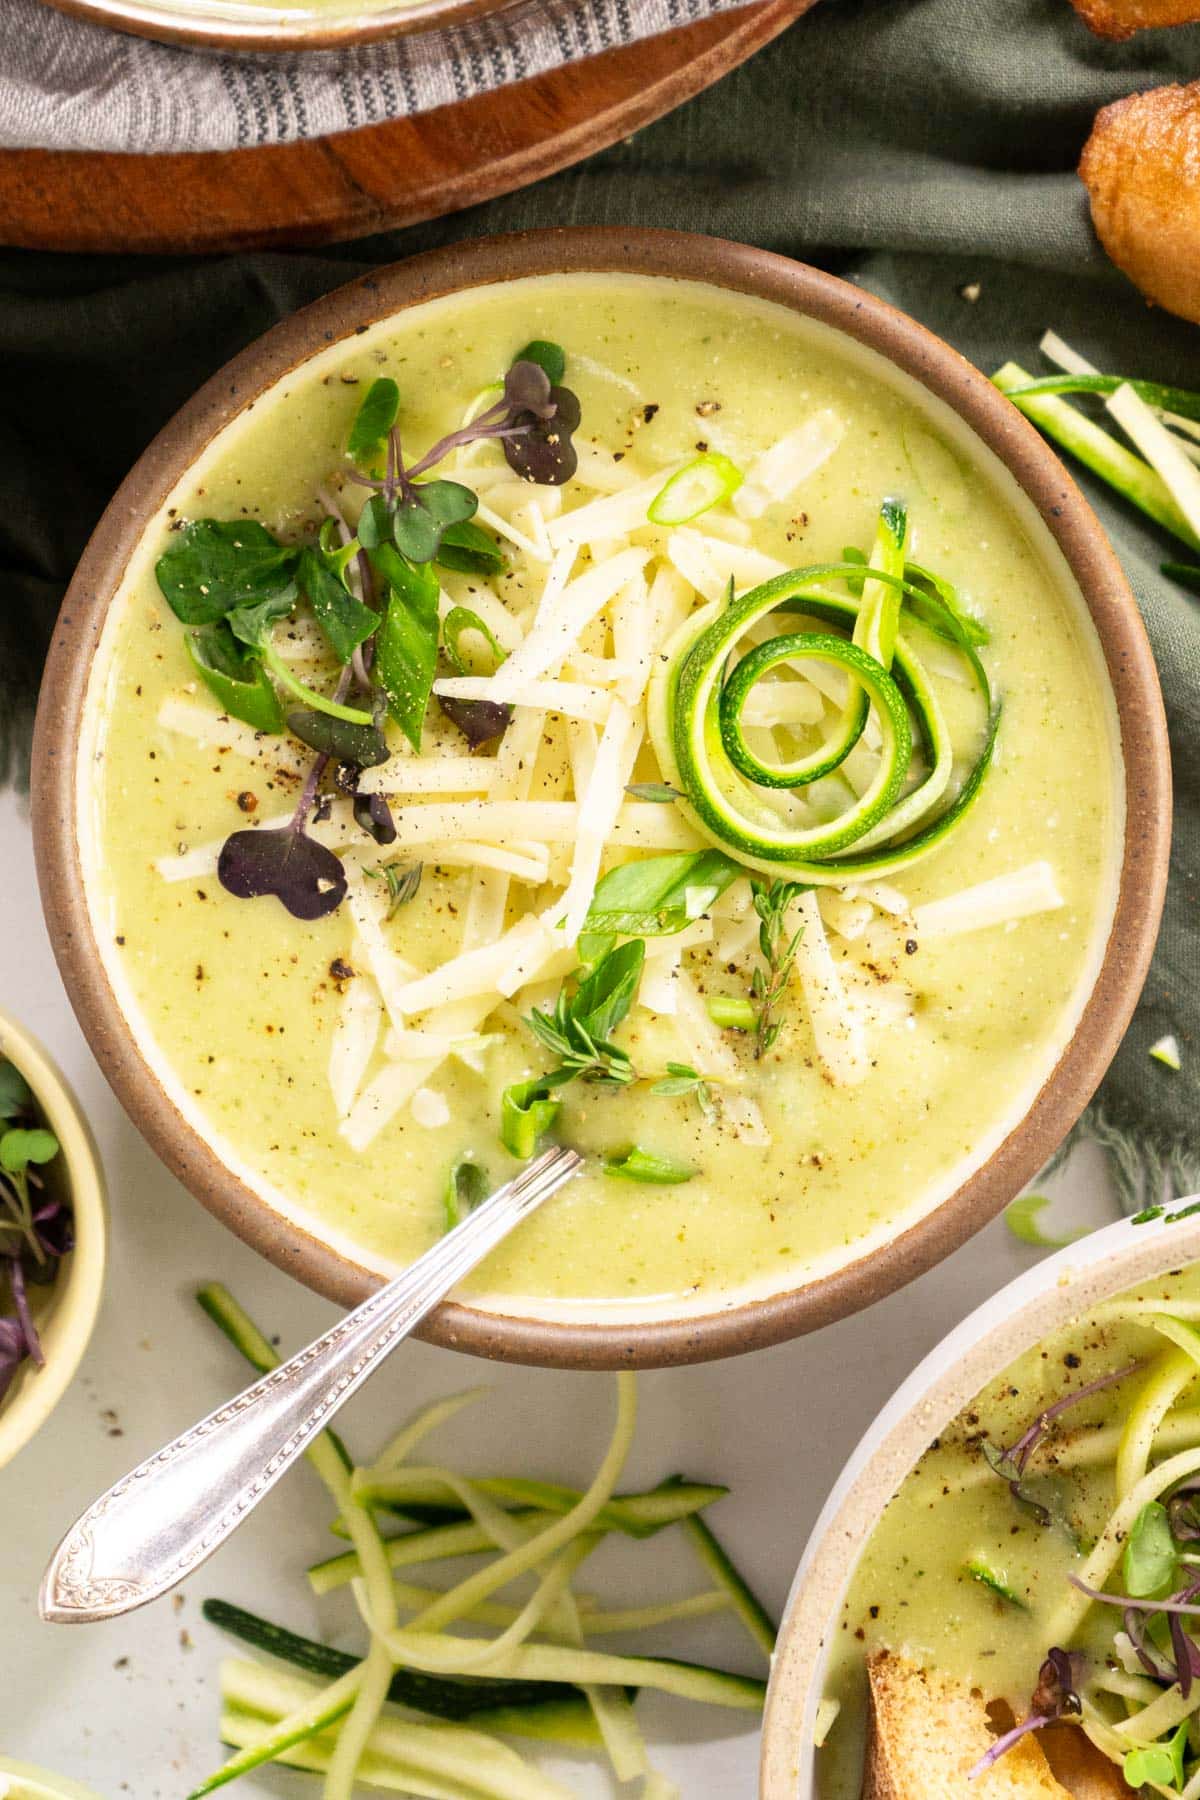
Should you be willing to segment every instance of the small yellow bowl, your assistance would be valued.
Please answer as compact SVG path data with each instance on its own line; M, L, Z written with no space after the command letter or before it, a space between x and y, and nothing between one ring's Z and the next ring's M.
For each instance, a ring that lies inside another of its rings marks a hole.
M100 1800L94 1791L66 1778L0 1756L0 1800ZM70 1108L75 1106L65 1088L61 1090ZM8 1024L1 1024L0 1028L7 1038ZM98 1184L97 1192L102 1194L102 1184ZM53 1077L61 1085L60 1077Z
M46 1357L44 1368L26 1359L0 1403L0 1469L12 1459L48 1418L75 1375L90 1339L100 1304L107 1253L107 1202L102 1168L92 1134L70 1088L39 1042L8 1016L0 1012L0 1057L10 1060L29 1083L48 1126L61 1144L61 1158L49 1166L64 1175L74 1215L75 1246L63 1261L53 1287L31 1294L37 1328ZM9 1774L28 1782L35 1774L0 1760L0 1780ZM31 1788L31 1794L84 1794L60 1783L56 1788Z

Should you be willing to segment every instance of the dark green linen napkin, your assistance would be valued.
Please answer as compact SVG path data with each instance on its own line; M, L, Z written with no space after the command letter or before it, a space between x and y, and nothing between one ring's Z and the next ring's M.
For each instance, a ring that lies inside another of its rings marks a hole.
M92 526L127 468L176 407L224 360L291 309L371 266L469 235L554 223L658 224L742 239L832 268L913 314L989 372L1011 356L1036 369L1040 333L1051 325L1102 368L1200 387L1200 329L1150 310L1095 245L1075 167L1097 107L1135 89L1190 77L1200 70L1200 27L1146 34L1117 47L1093 39L1064 0L827 0L761 56L670 118L541 186L446 220L320 254L261 254L210 260L64 258L0 251L0 759L5 777L20 780L42 656L61 594ZM1134 1024L1083 1126L1111 1150L1127 1206L1158 1190L1165 1175L1180 1193L1200 1186L1200 927L1196 872L1200 841L1200 605L1158 573L1171 544L1086 475L1082 482L1109 529L1138 595L1160 667L1173 741L1177 805L1171 891L1154 965ZM1148 1046L1168 1031L1180 1038L1184 1068L1175 1074L1149 1059Z

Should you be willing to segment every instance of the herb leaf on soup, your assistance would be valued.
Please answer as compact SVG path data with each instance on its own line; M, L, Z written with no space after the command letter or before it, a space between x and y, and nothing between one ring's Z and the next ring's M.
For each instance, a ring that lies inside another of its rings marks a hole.
M216 622L236 608L256 605L265 600L286 602L285 611L294 603L298 592L295 576L297 548L280 544L261 523L251 520L225 522L206 519L188 523L156 564L156 575L161 591L178 618L185 624L200 625Z

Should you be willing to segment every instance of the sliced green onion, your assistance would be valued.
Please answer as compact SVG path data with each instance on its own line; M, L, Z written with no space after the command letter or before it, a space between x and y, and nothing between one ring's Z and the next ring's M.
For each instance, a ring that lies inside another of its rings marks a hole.
M462 655L459 642L464 632L473 631L485 640L491 651L497 668L505 659L506 653L490 628L476 612L465 606L455 605L447 613L442 625L443 645L448 657L459 676L470 675L473 671Z
M687 464L670 477L648 507L647 518L651 523L668 526L685 524L732 497L744 480L743 474L729 458L717 452L706 452Z
M1029 1610L1025 1604L1007 1582L1006 1576L995 1570L980 1556L968 1560L964 1566L968 1576L1007 1603L1023 1611Z
M444 1203L446 1231L455 1228L486 1196L488 1189L488 1178L481 1166L468 1156L460 1159L451 1168L447 1181Z
M1150 1057L1177 1073L1182 1067L1182 1063L1179 1044L1174 1034L1168 1034L1155 1042L1148 1051Z
M618 1158L605 1159L604 1171L607 1176L653 1185L675 1185L685 1183L694 1177L698 1171L675 1159L634 1146Z
M1082 1230L1059 1237L1047 1235L1040 1228L1036 1220L1051 1203L1046 1195L1035 1193L1028 1193L1018 1198L1005 1209L1005 1222L1012 1235L1025 1244L1038 1248L1059 1249L1087 1234Z
M504 1147L515 1157L525 1161L533 1155L540 1137L552 1127L561 1108L561 1101L555 1097L545 1078L541 1077L511 1085L502 1093L500 1135Z
M726 1029L753 1030L757 1022L755 1008L749 999L723 995L711 995L706 998L706 1009L714 1024Z

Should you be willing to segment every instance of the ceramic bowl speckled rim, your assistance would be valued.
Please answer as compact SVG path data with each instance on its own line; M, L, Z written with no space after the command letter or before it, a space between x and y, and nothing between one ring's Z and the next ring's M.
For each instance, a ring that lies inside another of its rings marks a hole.
M379 1279L279 1215L232 1174L174 1108L143 1057L103 970L86 906L75 815L75 767L88 674L107 608L145 523L219 429L308 356L410 305L479 286L535 275L617 271L700 281L777 303L870 347L949 405L1009 470L1048 526L1085 597L1100 639L1116 701L1127 794L1124 852L1114 921L1101 967L1072 1038L1021 1120L981 1167L931 1213L848 1265L794 1289L697 1316L634 1322L551 1322L447 1303L423 1327L424 1337L459 1350L545 1366L604 1368L682 1364L759 1348L823 1325L880 1298L938 1262L995 1214L1043 1164L1075 1121L1111 1060L1136 1003L1151 956L1165 888L1170 828L1170 776L1165 723L1153 660L1132 594L1094 514L1038 434L976 369L914 321L841 280L768 252L690 234L583 227L471 241L368 275L286 320L217 374L159 435L122 486L96 529L63 604L43 683L34 747L33 814L39 878L51 936L70 996L102 1068L136 1124L176 1175L241 1237L313 1288L346 1305L360 1300Z
M29 1083L48 1126L60 1141L75 1220L75 1247L64 1261L44 1312L38 1315L38 1330L47 1361L41 1370L26 1362L0 1405L0 1469L26 1445L50 1416L78 1370L91 1336L101 1301L107 1255L107 1209L103 1173L90 1128L63 1077L40 1042L10 1018L0 1014L0 1055L12 1062Z
M1012 1361L1075 1316L1158 1275L1200 1259L1200 1216L1137 1225L1125 1219L1046 1259L992 1296L932 1350L877 1416L846 1465L810 1535L786 1607L773 1665L764 1721L759 1800L811 1800L814 1793L813 1721L823 1679L827 1636L836 1625L846 1586L884 1505L938 1434ZM1193 1196L1167 1209L1172 1216L1197 1205Z
M326 16L314 14L289 21L278 11L253 5L250 0L211 0L190 6L187 0L48 0L57 10L142 37L217 50L270 51L322 50L370 43L388 37L434 31L508 9L515 0L410 0L405 4L354 7L352 0L345 0Z

